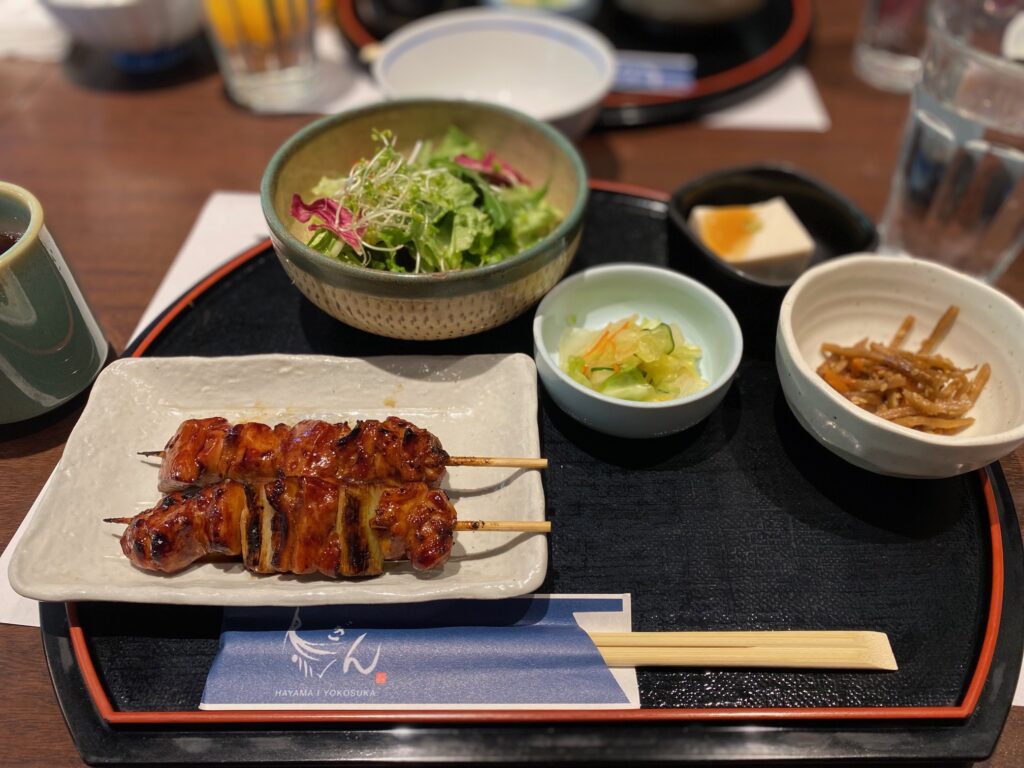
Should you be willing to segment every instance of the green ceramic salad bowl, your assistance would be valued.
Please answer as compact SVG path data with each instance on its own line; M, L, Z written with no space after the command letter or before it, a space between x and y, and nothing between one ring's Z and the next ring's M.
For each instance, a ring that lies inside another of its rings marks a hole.
M588 189L586 171L581 158L568 140L555 129L524 114L499 106L465 101L413 100L388 102L323 118L298 131L274 154L261 182L261 201L275 250L291 281L312 302L339 321L372 333L397 339L445 339L471 335L508 322L536 303L565 274L579 244ZM292 216L294 194L310 201L311 191L323 177L346 177L355 162L376 155L373 131L388 130L394 134L397 148L408 153L417 141L440 143L453 125L508 165L537 188L546 187L546 199L558 212L561 221L538 242L495 263L455 270L412 274L370 268L322 253L308 244L308 225Z

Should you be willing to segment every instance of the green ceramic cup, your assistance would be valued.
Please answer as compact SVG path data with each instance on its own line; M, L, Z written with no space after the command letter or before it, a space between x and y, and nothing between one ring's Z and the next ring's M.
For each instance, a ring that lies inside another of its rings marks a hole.
M0 182L0 275L0 425L22 421L47 412L69 400L89 386L105 363L109 346L58 248L44 225L42 206L31 193L16 185Z

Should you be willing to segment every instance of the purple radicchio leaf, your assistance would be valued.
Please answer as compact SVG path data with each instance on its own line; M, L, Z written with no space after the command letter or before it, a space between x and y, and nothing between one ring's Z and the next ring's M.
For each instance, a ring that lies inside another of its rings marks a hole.
M309 226L309 230L327 229L336 235L349 245L358 253L362 253L362 244L361 239L367 227L354 227L355 218L351 211L341 205L335 200L328 198L319 198L308 205L304 203L298 194L293 194L290 210L291 215L303 224L315 216L321 222L315 222Z
M467 168L478 172L491 183L501 186L513 186L517 184L528 184L527 179L509 164L499 159L493 151L488 151L480 161L463 154L454 157L454 162Z

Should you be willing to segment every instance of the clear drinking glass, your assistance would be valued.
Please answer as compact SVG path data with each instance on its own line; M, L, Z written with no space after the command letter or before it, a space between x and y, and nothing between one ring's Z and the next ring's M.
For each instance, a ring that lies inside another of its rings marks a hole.
M853 61L854 69L861 78L872 86L883 90L902 93L909 92L919 77L921 66L919 55L925 39L925 14L928 0L866 0L858 37L854 48Z
M901 154L893 176L890 196L879 227L884 251L907 254L939 261L990 282L996 282L1024 245L1024 64L1001 57L1001 50L1007 27L1024 9L1021 1L989 0L983 3L937 0L930 9L927 45L922 56L922 77L914 89Z
M316 90L316 61L314 38L316 16L314 0L204 0L208 32L229 93L236 102L256 110L278 111L307 106Z

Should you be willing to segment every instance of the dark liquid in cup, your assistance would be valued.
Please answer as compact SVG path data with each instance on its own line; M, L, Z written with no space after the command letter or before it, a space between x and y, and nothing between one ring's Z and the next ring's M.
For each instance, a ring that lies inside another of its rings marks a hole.
M15 244L20 239L21 235L17 233L4 232L0 231L0 254L2 254Z

